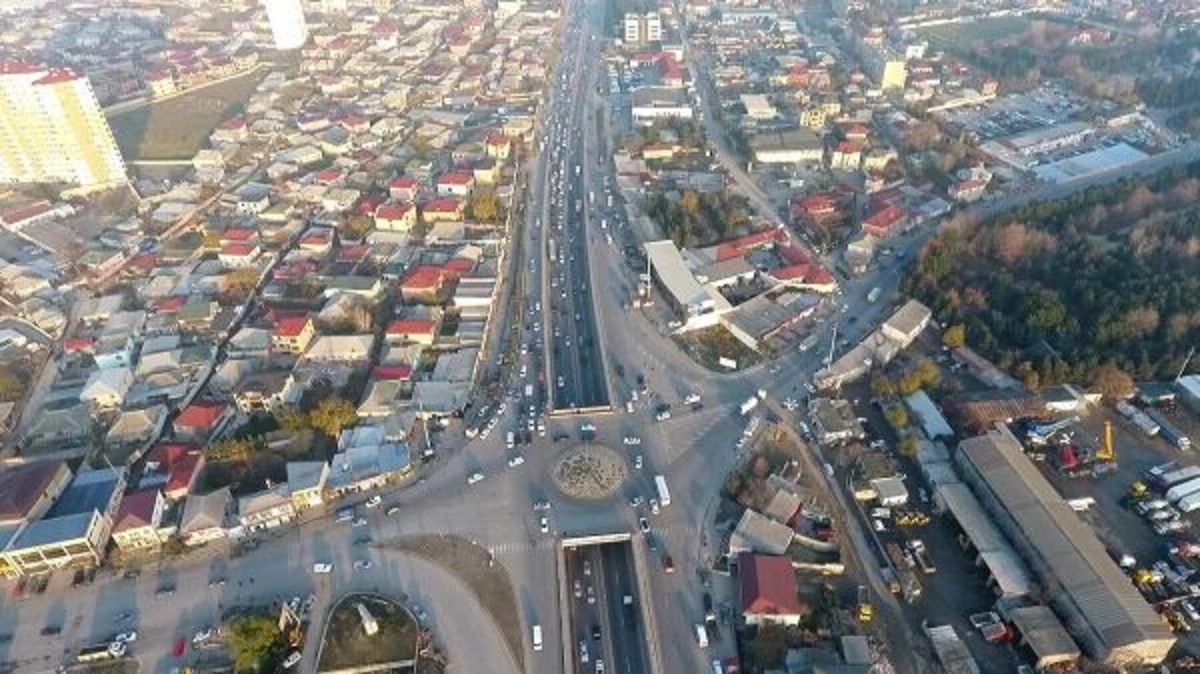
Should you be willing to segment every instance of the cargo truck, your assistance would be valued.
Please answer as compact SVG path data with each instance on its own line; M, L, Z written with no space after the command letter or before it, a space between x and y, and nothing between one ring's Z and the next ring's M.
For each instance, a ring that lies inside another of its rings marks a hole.
M1182 498L1196 493L1200 493L1200 477L1186 482L1178 484L1166 491L1166 498L1172 503L1178 503Z
M909 547L916 560L918 566L926 575L936 573L936 567L932 562L922 540L916 539L909 542Z
M1200 492L1196 492L1182 498L1176 503L1176 508L1183 513L1190 513L1200 508Z
M1156 473L1157 469L1151 469L1148 473L1151 480L1159 489L1166 490L1178 485L1196 478L1200 476L1200 466L1189 466L1181 469L1177 464L1168 464L1169 468Z
M885 545L885 551L892 563L901 592L905 600L910 603L915 601L921 594L921 588L919 580L912 570L904 553L896 543L890 542Z
M756 409L760 402L766 398L766 391L763 389L759 389L756 394L756 395L749 398L739 406L739 411L741 416L745 416L755 409Z
M1191 439L1159 413L1154 410L1147 410L1146 415L1160 426L1159 435L1177 448L1182 451L1188 451L1191 447Z
M664 508L670 505L671 499L667 484L664 476L660 475L655 475L655 483L659 499L660 506Z

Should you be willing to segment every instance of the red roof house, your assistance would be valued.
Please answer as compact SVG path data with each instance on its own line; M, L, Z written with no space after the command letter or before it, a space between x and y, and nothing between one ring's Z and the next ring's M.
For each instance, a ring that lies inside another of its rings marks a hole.
M781 556L772 556L741 553L738 557L740 607L744 618L748 624L776 623L795 626L800 621L802 608L799 600L795 572L789 558Z
M863 232L879 238L885 238L899 229L907 219L906 211L901 207L892 205L887 205L868 216L862 223Z
M203 451L195 444L167 442L156 445L146 454L143 484L150 481L159 486L168 500L176 500L184 498L189 494L202 470L205 462Z
M386 328L386 340L403 343L409 342L430 345L434 342L438 329L438 321L431 319L405 319L392 321Z
M231 417L232 408L224 403L213 401L195 401L179 413L173 424L176 437L187 440L206 440L218 432Z

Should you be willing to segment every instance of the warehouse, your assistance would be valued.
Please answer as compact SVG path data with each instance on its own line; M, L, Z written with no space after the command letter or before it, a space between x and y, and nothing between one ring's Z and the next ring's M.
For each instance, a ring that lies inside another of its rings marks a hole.
M728 302L721 298L722 307L718 307L717 299L698 282L688 267L678 247L670 239L646 243L645 248L652 276L688 330L716 325L721 309L728 309Z
M1085 652L1094 659L1115 665L1139 663L1156 664L1164 659L1176 641L1171 632L1109 556L1099 539L1077 516L1023 452L1021 446L1004 425L999 425L996 430L961 442L956 459L964 479L1038 579L1044 595Z

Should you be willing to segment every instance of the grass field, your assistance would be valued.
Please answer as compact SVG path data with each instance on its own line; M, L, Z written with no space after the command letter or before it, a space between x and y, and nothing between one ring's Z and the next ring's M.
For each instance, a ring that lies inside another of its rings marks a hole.
M322 649L317 671L325 671L385 664L412 660L416 657L417 627L412 618L397 604L366 595L353 595L343 600L333 611L325 635L326 641ZM379 625L379 632L372 636L366 635L356 605L360 602L364 604Z
M960 52L988 46L992 43L1023 33L1031 27L1031 21L1025 18L1011 16L986 18L972 22L931 26L915 30L918 36L927 40L932 51Z
M205 147L209 133L221 122L239 112L258 84L266 74L266 70L258 70L248 74L137 109L115 115L109 119L116 140L126 160L190 159L196 151Z

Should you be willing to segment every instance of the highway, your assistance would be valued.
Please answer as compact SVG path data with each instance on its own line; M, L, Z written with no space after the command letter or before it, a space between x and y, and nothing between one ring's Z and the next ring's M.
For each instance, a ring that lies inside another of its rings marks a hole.
M584 546L566 552L566 573L571 590L570 605L572 632L569 642L574 647L573 660L578 672L600 671L602 666L609 672L644 674L649 673L646 639L637 617L638 613L632 547L628 542ZM630 603L624 604L625 597L629 597Z

